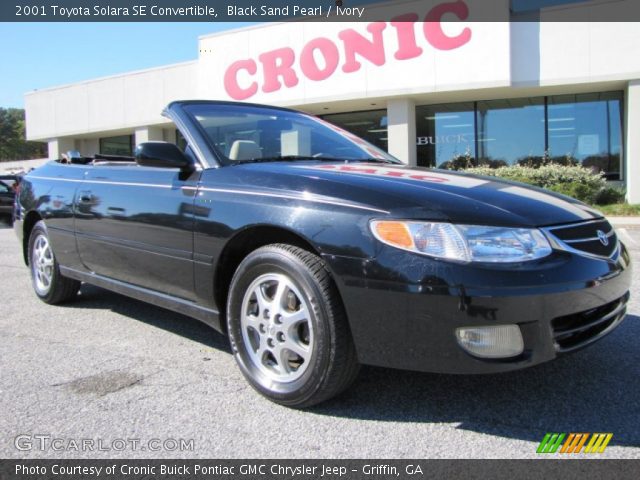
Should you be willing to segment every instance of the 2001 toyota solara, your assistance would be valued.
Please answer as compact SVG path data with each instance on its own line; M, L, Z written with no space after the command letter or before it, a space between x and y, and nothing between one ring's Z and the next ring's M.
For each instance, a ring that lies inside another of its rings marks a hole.
M306 407L333 397L351 385L361 364L444 373L494 373L536 365L598 341L622 323L629 296L631 270L629 254L606 219L587 205L567 197L516 183L452 172L408 167L367 142L314 116L286 109L231 102L185 101L171 103L164 112L184 137L182 148L172 143L152 142L137 145L134 158L99 155L87 158L72 154L26 174L15 203L15 229L22 243L36 295L46 303L57 304L75 298L83 281L197 318L228 335L237 364L251 385L270 400L289 406Z

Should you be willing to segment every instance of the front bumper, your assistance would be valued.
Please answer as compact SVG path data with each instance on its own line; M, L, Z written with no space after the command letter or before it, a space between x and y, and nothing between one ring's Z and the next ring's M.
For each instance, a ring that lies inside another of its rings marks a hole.
M346 308L359 359L364 364L412 370L447 373L493 373L529 367L590 345L615 329L624 318L631 280L631 265L627 249L621 244L619 254L612 259L595 258L559 251L544 259L515 266L477 265L462 265L439 261L386 247L373 260L331 256L326 259L334 273ZM516 357L505 359L480 359L469 354L458 345L455 335L456 328L516 323L520 327L524 343L524 352Z

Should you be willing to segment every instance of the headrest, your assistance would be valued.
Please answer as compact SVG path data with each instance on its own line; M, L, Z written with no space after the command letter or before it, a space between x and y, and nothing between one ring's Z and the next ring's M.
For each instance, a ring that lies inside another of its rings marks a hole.
M262 153L260 149L256 143L252 141L246 140L237 140L233 142L230 150L229 157L232 160L249 160L262 157Z

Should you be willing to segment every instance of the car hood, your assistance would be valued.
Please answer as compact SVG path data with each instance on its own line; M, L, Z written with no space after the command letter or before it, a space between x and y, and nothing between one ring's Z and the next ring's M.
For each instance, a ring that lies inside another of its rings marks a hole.
M221 169L246 186L271 191L296 192L307 196L312 195L342 203L365 206L397 218L449 221L467 224L479 224L503 226L545 226L589 220L602 217L601 213L582 203L569 197L519 183L450 171L374 163L278 162L245 164Z

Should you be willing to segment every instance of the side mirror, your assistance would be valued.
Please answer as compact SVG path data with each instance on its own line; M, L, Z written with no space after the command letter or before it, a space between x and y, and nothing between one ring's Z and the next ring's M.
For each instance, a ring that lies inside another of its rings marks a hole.
M192 168L192 162L175 144L164 142L146 142L138 145L135 150L135 158L138 165L151 167L166 168L178 168L183 170Z

